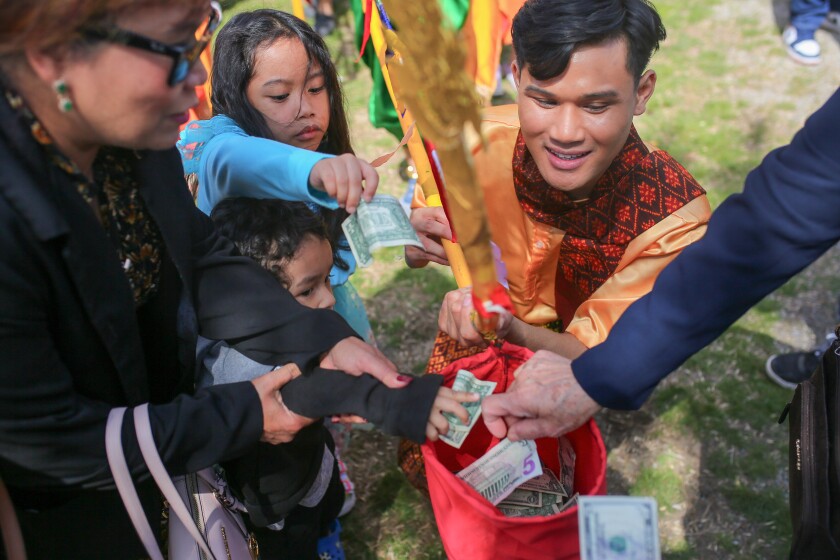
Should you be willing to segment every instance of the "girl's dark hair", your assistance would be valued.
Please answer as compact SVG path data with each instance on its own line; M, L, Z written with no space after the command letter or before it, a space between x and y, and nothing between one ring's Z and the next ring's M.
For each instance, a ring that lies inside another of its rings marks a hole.
M263 267L279 277L287 287L290 282L284 270L285 261L294 257L302 242L310 235L329 241L333 251L334 264L344 271L349 267L337 254L337 245L334 238L329 234L324 218L309 208L306 203L287 201L276 199L258 199L242 197L233 197L221 201L213 209L211 217L220 233L233 242L242 254L255 260Z
M257 51L281 39L298 39L304 47L309 59L308 71L314 63L320 66L329 98L330 116L324 139L316 151L336 155L354 152L351 145L343 94L336 69L326 45L321 37L305 22L288 13L271 9L260 9L238 14L222 27L216 39L213 61L211 102L214 114L223 114L231 118L249 135L273 139L271 132L262 114L253 107L247 98L247 88L253 76ZM341 231L340 225L348 215L344 209L322 211L331 239L339 239ZM336 259L336 264L344 262L340 259Z
M520 70L527 67L530 74L539 80L548 80L560 75L564 72L574 51L581 46L597 44L614 39L623 38L627 46L627 69L638 83L660 41L666 39L666 32L659 15L649 0L527 0L514 18L512 26L513 47Z
M251 105L247 98L247 88L253 76L257 51L281 39L298 39L304 47L309 58L308 71L314 63L320 66L324 76L325 87L329 97L330 113L329 125L322 143L316 151L337 155L347 153L354 153L351 146L343 95L336 70L324 41L307 23L286 12L269 9L261 9L238 14L222 27L216 38L212 69L212 83L211 102L214 114L223 114L233 119L248 135L274 139L262 114Z

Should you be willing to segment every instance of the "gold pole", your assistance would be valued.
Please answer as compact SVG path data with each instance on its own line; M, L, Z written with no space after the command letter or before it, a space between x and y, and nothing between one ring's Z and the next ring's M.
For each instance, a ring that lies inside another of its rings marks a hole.
M445 193L450 220L463 252L471 279L474 298L487 305L498 285L482 191L476 180L469 147L481 144L480 129L480 104L473 82L464 72L465 54L453 30L444 27L437 1L388 1L389 12L395 21L400 22L400 37L388 36L389 43L396 56L389 68L400 84L399 93L413 113L421 133L434 143L445 177ZM497 315L483 313L479 310L479 328L483 331L494 331Z
M306 20L304 10L303 4L303 0L292 0L293 15L298 18L305 21Z
M397 113L403 132L407 132L409 126L414 123L414 118L410 110L404 104L399 93L399 85L391 75L389 66L391 62L386 55L389 44L393 50L398 48L399 41L393 31L384 28L375 4L373 4L370 22L370 37L381 66L385 83ZM431 207L442 207L442 201L431 168L432 164L428 158L419 132L415 126L415 132L409 140L407 146L415 165L418 175L418 183L426 199L427 205ZM472 286L472 281L463 252L458 244L444 239L442 244L458 287Z

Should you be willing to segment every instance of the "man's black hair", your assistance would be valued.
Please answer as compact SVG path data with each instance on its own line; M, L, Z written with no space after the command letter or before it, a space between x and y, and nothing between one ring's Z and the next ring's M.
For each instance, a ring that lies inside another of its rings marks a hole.
M571 56L578 47L598 44L620 38L624 39L628 48L627 69L638 83L660 41L665 40L666 32L658 12L648 0L527 0L514 18L512 26L513 47L520 71L526 68L531 75L538 80L548 80L559 76L566 70Z
M338 243L330 233L323 217L309 208L306 203L286 201L277 199L257 199L242 197L233 197L221 201L213 209L211 217L220 233L233 242L242 254L255 260L263 267L279 277L287 287L291 282L284 270L285 262L293 258L307 236L311 235L329 241L333 251L334 264L344 271L349 267L337 254Z

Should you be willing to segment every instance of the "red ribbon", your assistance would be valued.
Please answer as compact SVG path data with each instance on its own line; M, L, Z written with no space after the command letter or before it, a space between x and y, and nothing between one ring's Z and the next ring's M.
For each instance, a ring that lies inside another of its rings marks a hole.
M490 295L489 302L493 305L497 305L502 307L513 314L513 306L507 291L501 284L497 283ZM472 292L473 307L481 318L489 318L494 311L489 311L485 309L484 301L479 300L476 296L474 292Z
M358 58L356 59L356 63L360 62L371 34L370 30L373 5L373 0L365 0L365 13L362 42Z
M443 172L436 154L435 147L430 141L423 139L424 146L430 165L433 177L437 186L443 209L449 222L452 233L452 243L458 243L455 230L451 220L446 198L445 187L443 176Z

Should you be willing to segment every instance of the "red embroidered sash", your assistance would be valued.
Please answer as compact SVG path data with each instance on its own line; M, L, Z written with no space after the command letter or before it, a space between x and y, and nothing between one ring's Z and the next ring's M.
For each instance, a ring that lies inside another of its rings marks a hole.
M631 128L627 141L619 154L595 186L588 201L578 205L564 192L553 188L543 179L520 133L517 138L513 159L513 176L516 193L523 210L534 220L557 228L566 232L561 244L555 288L556 311L565 328L573 317L575 310L595 292L615 271L629 243L652 226L705 192L691 175L667 153L660 151L650 152L641 140L635 128Z

